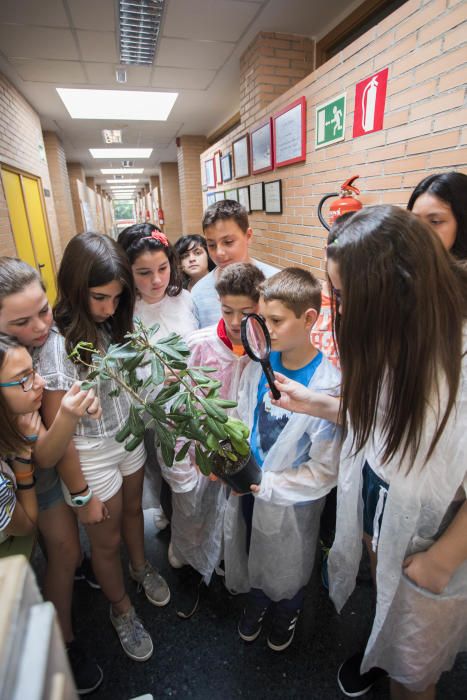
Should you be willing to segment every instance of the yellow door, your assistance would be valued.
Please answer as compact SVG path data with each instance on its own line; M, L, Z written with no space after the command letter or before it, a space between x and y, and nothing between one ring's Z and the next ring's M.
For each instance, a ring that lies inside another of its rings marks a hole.
M24 194L34 249L38 267L45 286L50 303L53 304L56 298L57 291L56 287L55 272L49 242L43 208L41 194L38 180L23 175L22 180Z
M56 297L56 288L55 271L48 238L47 227L39 183L37 179L2 168L1 173L14 238L18 257L37 269L40 274L45 286L49 302L53 304Z

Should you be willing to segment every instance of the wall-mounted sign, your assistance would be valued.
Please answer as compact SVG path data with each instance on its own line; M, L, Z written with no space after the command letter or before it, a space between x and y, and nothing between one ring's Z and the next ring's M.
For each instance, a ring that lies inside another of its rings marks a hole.
M346 98L346 93L344 93L316 107L315 146L316 149L344 140L345 136Z
M305 97L301 97L290 104L273 116L273 146L275 167L279 167L306 160L306 101Z
M381 71L360 82L356 86L353 131L353 137L357 137L383 129L384 112L388 73L388 67Z

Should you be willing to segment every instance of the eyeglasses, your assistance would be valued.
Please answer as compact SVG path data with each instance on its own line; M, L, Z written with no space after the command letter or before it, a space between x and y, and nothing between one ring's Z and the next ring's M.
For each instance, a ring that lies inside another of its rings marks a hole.
M36 372L33 368L31 371L27 373L24 377L19 380L7 382L0 383L0 387L10 387L20 385L24 392L28 392L33 388Z

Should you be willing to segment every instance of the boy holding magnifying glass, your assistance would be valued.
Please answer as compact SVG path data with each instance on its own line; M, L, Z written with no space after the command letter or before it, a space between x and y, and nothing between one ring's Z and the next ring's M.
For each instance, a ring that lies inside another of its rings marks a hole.
M304 592L313 568L321 512L326 496L336 483L340 448L339 427L320 418L290 412L271 403L267 381L259 364L251 362L246 368L240 382L237 413L251 429L251 449L263 471L261 485L251 487L252 494L239 497L231 494L227 505L224 524L224 552L227 588L248 593L247 602L238 626L239 635L244 641L252 642L259 636L265 614L271 609L272 623L267 642L272 651L282 651L291 644L299 614L303 606ZM270 362L273 370L299 382L315 391L339 395L340 373L310 342L310 332L319 314L321 301L321 289L318 281L310 272L297 268L288 268L272 276L261 285L259 312L264 318L271 340Z

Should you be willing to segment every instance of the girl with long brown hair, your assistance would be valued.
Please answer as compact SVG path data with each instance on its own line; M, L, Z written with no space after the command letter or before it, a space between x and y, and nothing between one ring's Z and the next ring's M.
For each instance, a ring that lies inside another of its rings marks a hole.
M467 362L466 355L467 273L445 250L437 235L409 212L390 206L366 208L337 225L336 242L327 248L328 273L337 310L335 326L343 377L341 409L348 422L339 475L336 537L329 559L330 595L340 611L354 588L360 559L362 533L374 561L377 586L377 605L372 631L364 653L353 660L357 675L384 668L391 678L391 697L395 700L414 698L433 700L439 675L453 665L457 652L467 648L467 477L465 459L467 452ZM349 665L344 664L339 673L340 686L349 696Z
M144 525L142 509L143 468L146 456L143 445L129 454L114 438L128 418L131 400L125 392L113 397L109 395L118 387L113 380L100 382L97 388L102 407L102 418L96 422L85 419L79 425L60 465L66 500L76 509L93 506L96 516L95 524L86 526L91 543L93 567L102 589L111 604L110 618L126 654L135 661L148 660L153 652L152 639L137 616L125 589L120 553L120 539L122 533L129 555L131 577L153 605L162 606L169 602L170 593L165 581L145 559L144 546ZM58 299L54 312L57 328L53 329L41 352L39 368L47 383L43 404L43 414L46 422L52 422L64 391L77 379L84 379L86 371L67 357L79 341L92 342L95 348L106 350L110 343L119 343L132 328L134 289L130 265L119 246L110 238L96 233L82 233L73 238L66 247L58 275Z

